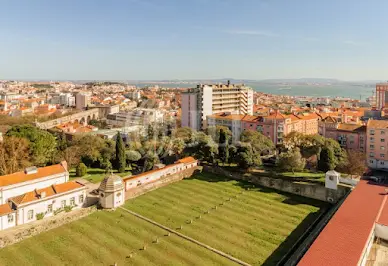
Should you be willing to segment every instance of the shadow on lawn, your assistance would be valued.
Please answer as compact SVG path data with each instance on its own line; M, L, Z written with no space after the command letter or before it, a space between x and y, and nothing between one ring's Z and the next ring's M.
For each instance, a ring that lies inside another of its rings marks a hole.
M291 232L291 233L278 247L266 260L262 265L267 266L280 265L284 265L287 261L293 254L313 229L315 225L307 232L305 231L315 222L317 218L321 213L326 211L325 207L319 211L320 212L311 213L301 222L295 230ZM307 235L301 236L306 232Z
M213 174L207 172L199 173L186 180L199 180L207 182L228 182L233 180L235 185L251 192L257 191L263 193L276 193L287 197L281 201L285 204L293 205L306 204L321 208L317 212L308 214L295 230L290 233L290 234L266 260L263 265L267 266L272 265L277 265L280 261L282 266L286 261L296 250L303 241L309 234L308 233L297 243L299 239L313 223L318 222L316 220L321 213L325 212L329 209L330 205L324 202L318 200L307 198L297 195L280 191L273 189L255 185L247 181L232 179L225 176Z
M286 204L293 205L307 204L316 207L320 208L328 206L328 204L324 202L317 200L297 195L291 193L285 192L271 188L269 188L254 184L248 181L234 179L234 178L207 172L203 172L194 175L186 180L197 180L214 183L223 182L227 182L234 181L234 185L246 190L253 191L257 191L263 193L270 193L268 194L274 193L282 195L286 197L280 201Z

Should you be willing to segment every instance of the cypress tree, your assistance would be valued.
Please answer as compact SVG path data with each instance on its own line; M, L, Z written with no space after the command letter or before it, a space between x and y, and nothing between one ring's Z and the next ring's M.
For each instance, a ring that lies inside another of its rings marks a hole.
M335 168L336 164L336 159L334 153L332 149L327 147L323 147L320 153L318 164L318 169L324 172L326 172Z
M126 159L125 148L123 140L119 131L116 137L116 160L115 167L117 171L121 173L125 172L126 166Z

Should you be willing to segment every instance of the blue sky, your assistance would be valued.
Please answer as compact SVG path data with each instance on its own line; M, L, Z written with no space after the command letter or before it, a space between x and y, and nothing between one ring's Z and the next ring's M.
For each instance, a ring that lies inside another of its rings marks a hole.
M122 80L153 79L241 78L250 79L319 77L349 80L388 79L388 36L386 28L388 24L388 0L327 0L323 1L307 0L108 0L65 0L0 0L0 79L118 79Z

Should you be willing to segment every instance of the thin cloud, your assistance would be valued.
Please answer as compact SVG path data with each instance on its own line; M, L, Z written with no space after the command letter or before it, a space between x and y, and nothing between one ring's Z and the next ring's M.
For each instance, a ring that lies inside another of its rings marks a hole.
M278 37L279 35L275 33L269 31L265 31L249 30L228 30L224 32L229 34L236 35L246 35L257 36L274 37Z
M366 44L366 43L350 40L346 40L344 41L343 42L343 43L348 45L355 46L365 46Z

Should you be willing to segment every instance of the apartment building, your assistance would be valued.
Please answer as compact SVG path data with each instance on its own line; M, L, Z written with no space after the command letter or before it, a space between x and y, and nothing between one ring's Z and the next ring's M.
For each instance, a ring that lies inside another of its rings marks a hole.
M377 84L376 85L376 108L380 110L385 107L388 107L388 83L379 83Z
M388 147L388 121L384 120L369 120L367 124L367 162L369 167L375 169L388 169L388 153L387 155Z
M232 141L235 142L239 141L242 130L242 121L246 115L233 114L229 113L219 113L221 114L216 114L208 116L207 117L207 123L208 127L215 126L222 126L226 127L230 129L232 133Z
M189 127L196 130L200 130L207 127L206 119L210 115L225 112L230 112L231 114L252 115L253 113L253 92L252 88L248 87L243 84L239 85L231 84L228 80L227 84L207 85L199 85L195 88L189 89L189 91L182 93L182 114L181 118L183 127Z
M243 130L256 130L271 139L276 144L282 144L284 136L294 131L304 134L318 134L318 116L314 113L302 115L285 115L278 112L273 113L268 116L237 115L226 112L208 116L207 119L208 126L223 126L227 127L232 131L233 139L234 141L238 141Z
M284 136L292 132L299 132L307 135L314 134L318 134L318 116L314 113L299 115L292 114L286 115L277 111L267 116L259 117L247 116L243 118L242 125L242 129L247 129L256 130L260 132L271 139L275 144L282 144Z
M320 135L327 138L331 138L339 142L340 145L345 149L349 149L358 150L364 153L366 144L366 126L361 124L355 124L341 123L337 121L334 117L329 116L324 119L318 122L318 130Z
M122 127L144 125L144 126L156 123L163 123L164 119L164 115L165 113L161 110L157 109L139 108L134 109L128 112L121 112L109 114L107 116L107 123L110 125Z
M75 101L76 109L82 110L84 109L91 104L91 93L89 92L80 92L76 94Z

